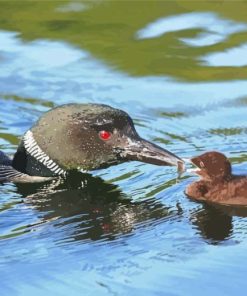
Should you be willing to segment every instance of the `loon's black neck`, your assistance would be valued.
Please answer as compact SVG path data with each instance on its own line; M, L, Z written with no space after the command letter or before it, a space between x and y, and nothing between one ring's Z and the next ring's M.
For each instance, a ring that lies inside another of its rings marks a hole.
M17 170L20 172L33 176L52 177L57 175L53 172L42 163L35 158L26 151L23 141L22 141L19 146L16 153L15 154L12 162L12 166Z

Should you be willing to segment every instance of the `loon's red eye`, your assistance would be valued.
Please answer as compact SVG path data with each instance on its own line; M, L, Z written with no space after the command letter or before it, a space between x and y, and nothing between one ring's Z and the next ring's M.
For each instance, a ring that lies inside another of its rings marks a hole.
M110 139L112 134L110 134L112 133L104 130L102 131L100 131L99 134L100 139L104 140L105 141L109 140Z

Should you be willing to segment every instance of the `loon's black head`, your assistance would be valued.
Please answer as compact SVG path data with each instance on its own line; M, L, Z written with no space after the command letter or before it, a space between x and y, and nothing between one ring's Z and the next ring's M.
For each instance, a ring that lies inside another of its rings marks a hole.
M17 169L30 175L38 175L43 176L60 175L72 170L78 169L87 171L106 167L123 162L131 160L137 160L148 163L159 165L172 165L176 166L183 163L182 160L170 152L141 138L137 133L132 120L128 114L123 111L106 105L94 104L67 104L51 110L44 114L34 126L25 134L14 158L13 162L13 166Z

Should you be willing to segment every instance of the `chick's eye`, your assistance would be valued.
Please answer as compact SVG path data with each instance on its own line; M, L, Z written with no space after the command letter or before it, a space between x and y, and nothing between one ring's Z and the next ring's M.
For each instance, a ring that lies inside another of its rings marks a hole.
M203 168L206 166L204 164L201 160L200 162L200 167Z
M99 134L100 139L104 140L105 141L109 140L110 139L112 135L111 132L110 132L103 130L104 131L100 131Z

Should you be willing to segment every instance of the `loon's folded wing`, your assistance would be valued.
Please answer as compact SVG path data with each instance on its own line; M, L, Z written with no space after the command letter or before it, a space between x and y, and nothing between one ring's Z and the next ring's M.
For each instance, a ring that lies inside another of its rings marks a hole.
M12 162L12 161L4 152L0 151L0 165L11 166Z
M1 165L0 163L0 182L5 182L24 183L36 183L48 181L54 179L53 177L48 177L30 176L28 175L20 172L16 170L10 165Z

